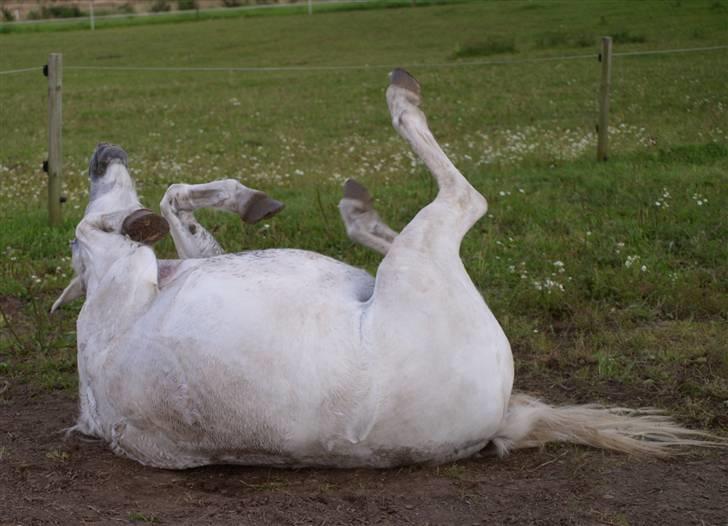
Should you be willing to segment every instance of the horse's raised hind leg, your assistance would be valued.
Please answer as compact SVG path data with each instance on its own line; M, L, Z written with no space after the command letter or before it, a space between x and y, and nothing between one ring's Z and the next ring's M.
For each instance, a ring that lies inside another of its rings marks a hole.
M488 209L484 197L474 189L446 156L428 128L425 116L419 108L420 90L417 81L402 69L392 72L387 98L394 126L423 161L436 179L439 189L436 198L419 212L394 239L376 274L374 291L362 318L362 343L372 354L373 363L387 364L377 368L374 391L380 390L377 418L369 437L371 447L387 444L396 444L439 462L457 458L483 446L498 428L506 409L513 378L512 360L508 340L467 273L458 253L465 234Z
M348 237L353 241L378 252L384 255L388 252L394 239L399 234L383 222L374 208L373 199L365 187L352 179L348 179L344 187L344 195L339 204L340 213L345 226Z
M435 199L420 211L395 239L384 263L389 259L393 261L403 255L413 252L420 256L427 256L428 260L459 261L459 247L464 236L472 226L487 210L487 203L484 197L474 189L443 152L428 127L425 115L419 108L420 98L420 86L405 70L397 69L391 73L390 85L387 90L387 100L394 127L424 162L436 180L439 190Z
M485 312L492 317L462 264L459 253L461 241L471 226L488 210L485 198L473 188L443 152L428 127L424 113L419 109L420 87L416 80L402 69L392 71L386 96L394 127L424 162L436 180L439 189L435 199L418 212L415 216L394 239L377 272L373 300L373 312L381 312L383 316L409 317L418 318L411 322L416 331L423 327L436 325L440 321L459 324L457 312L463 310L462 317L469 318L476 312ZM476 310L466 307L470 302L480 305ZM450 333L449 329L443 328L443 335Z
M182 184L174 184L169 187L160 204L162 214L170 224L170 230L180 259L195 258L203 258L223 254L224 251L215 238L194 218L194 211L201 208L216 208L230 211L239 215L244 222L253 224L277 213L283 208L283 204L270 198L263 192L245 187L236 180L230 179L194 185Z

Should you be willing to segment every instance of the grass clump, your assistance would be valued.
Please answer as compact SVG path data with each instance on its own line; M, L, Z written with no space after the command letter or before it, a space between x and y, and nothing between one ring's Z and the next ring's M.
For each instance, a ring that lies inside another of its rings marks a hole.
M546 5L537 3L530 2L525 5L519 7L518 9L522 11L528 11L545 9L547 7Z
M620 30L612 33L612 39L615 44L623 44L644 43L648 40L644 35L640 34L633 34L626 30Z
M667 163L689 163L692 165L706 165L711 164L717 161L728 159L728 146L712 142L707 144L685 145L680 145L665 149L660 149L658 156L659 161Z
M586 33L579 33L575 34L557 31L548 31L537 36L535 42L537 48L545 49L562 48L580 48L594 46L596 39L593 35Z
M199 8L199 6L197 0L178 0L177 3L178 10L194 10Z
M495 37L490 37L484 41L471 42L460 45L455 51L452 56L453 59L470 58L489 56L500 54L517 53L515 42L513 38Z
M39 11L33 10L28 13L28 18L32 20L58 18L77 18L85 15L78 6L42 6Z
M167 12L171 10L171 6L169 0L155 0L150 7L150 11L156 13Z
M148 523L157 524L161 522L160 518L153 514L137 512L130 512L128 515L128 520L132 523Z
M131 14L135 13L135 9L133 5L129 2L120 5L115 8L118 13L123 14Z

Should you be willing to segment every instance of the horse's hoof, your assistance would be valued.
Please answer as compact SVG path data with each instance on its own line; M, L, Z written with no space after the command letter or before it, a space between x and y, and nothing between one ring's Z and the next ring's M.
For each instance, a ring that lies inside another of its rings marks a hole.
M344 189L344 198L356 200L369 205L373 204L373 199L367 189L367 188L355 180L350 178L345 182Z
M420 95L420 86L417 80L405 70L401 68L395 68L390 74L390 85L399 87L416 94L416 95Z
M151 245L161 240L168 234L170 229L167 221L161 216L148 209L140 209L135 211L125 218L122 225L121 233L133 240L140 243Z
M271 217L280 212L285 206L282 202L269 198L264 192L256 192L246 204L245 212L241 214L241 219L248 224L254 224L258 222Z

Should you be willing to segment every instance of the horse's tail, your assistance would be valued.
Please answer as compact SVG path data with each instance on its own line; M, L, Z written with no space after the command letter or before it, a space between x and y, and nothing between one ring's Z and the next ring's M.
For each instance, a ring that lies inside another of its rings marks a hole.
M575 405L556 407L548 405L528 395L513 393L504 421L492 441L499 455L505 455L509 450L542 446L549 442L565 442L629 453L665 457L674 453L677 448L686 446L709 447L728 447L728 439L700 431L691 430L681 426L655 409L641 409L611 408L595 405Z

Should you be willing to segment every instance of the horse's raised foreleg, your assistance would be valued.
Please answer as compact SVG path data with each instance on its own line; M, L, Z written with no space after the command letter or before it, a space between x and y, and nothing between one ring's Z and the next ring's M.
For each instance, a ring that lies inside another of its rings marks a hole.
M384 255L388 252L394 239L399 234L383 222L374 208L373 199L365 187L352 179L348 179L344 187L344 195L339 204L340 213L345 226L348 237L353 241L378 252Z
M174 184L169 187L160 204L162 214L170 224L170 230L180 259L209 257L225 253L215 238L194 218L194 211L201 208L216 208L230 211L239 215L244 222L252 224L275 214L283 208L283 204L270 198L263 192L245 187L236 180L229 179L194 185L182 184Z

